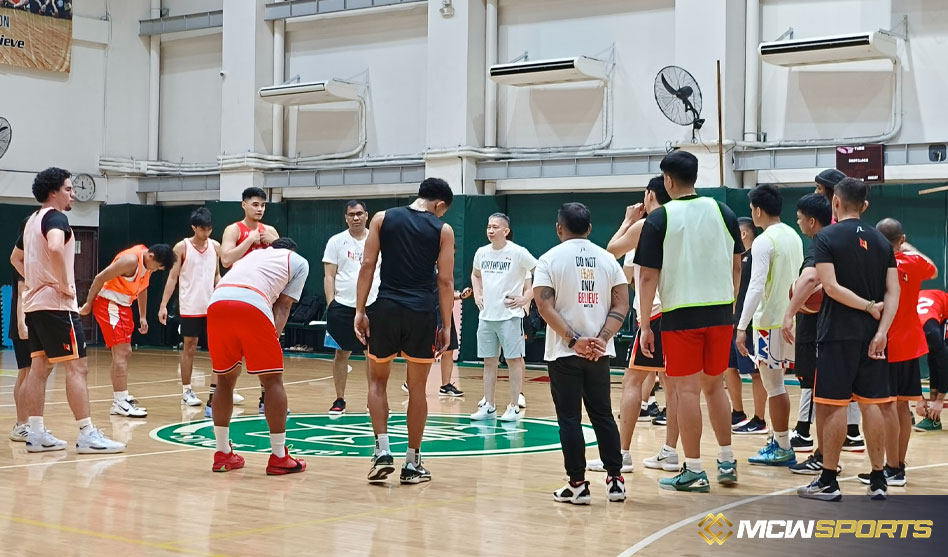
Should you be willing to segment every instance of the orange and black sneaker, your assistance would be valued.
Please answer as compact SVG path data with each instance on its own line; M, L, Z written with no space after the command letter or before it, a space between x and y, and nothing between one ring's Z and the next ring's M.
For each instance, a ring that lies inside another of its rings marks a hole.
M288 450L286 454L283 458L277 457L271 453L266 470L267 475L282 475L303 472L306 468L306 463L303 459L290 456Z
M217 472L225 472L235 470L243 467L245 463L245 459L231 450L228 454L220 451L215 452L214 457L214 462L212 467L212 471Z

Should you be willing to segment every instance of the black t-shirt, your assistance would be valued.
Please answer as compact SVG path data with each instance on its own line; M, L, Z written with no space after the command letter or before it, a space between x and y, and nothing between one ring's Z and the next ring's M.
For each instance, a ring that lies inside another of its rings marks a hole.
M882 301L886 292L887 269L896 267L896 262L891 244L872 226L858 219L847 219L824 229L815 236L813 242L815 264L834 263L837 282L865 299L876 301ZM817 342L848 340L857 340L868 342L878 329L878 322L861 308L850 308L826 296L819 314Z
M818 314L807 314L800 311L796 316L796 342L801 343L811 343L816 342L817 338L818 318ZM804 269L815 267L814 247L812 242L806 252L804 260L800 270L801 275Z
M8 334L8 338L12 340L20 340L18 331L17 316L18 307L20 302L19 297L18 282L25 280L16 269L15 267L11 267L12 275L11 309L10 316L10 324Z
M707 327L732 324L734 319L732 303L722 305L682 308L662 313L662 330L670 331L695 329ZM662 270L664 253L663 251L667 222L667 215L664 206L650 213L646 219L635 254L634 263L644 267ZM734 254L741 254L745 252L741 237L739 224L735 214L729 207L719 202L718 203L724 222L734 241ZM681 200L696 199L698 194L681 197Z
M50 230L57 229L62 230L65 235L65 241L68 242L73 234L67 217L60 211L54 209L47 212L43 217L41 224L41 228L44 238ZM23 231L26 223L25 219L21 225L20 234L16 241L16 247L23 250Z
M734 325L738 324L742 311L751 276L752 266L752 250L746 250L743 255L741 261L741 275L738 295L736 301L734 313Z

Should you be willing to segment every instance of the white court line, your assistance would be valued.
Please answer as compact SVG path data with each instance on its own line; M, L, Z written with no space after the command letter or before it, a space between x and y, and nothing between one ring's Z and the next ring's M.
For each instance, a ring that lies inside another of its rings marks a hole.
M169 379L147 381L139 382L129 382L127 386L135 386L180 381L180 377L177 377ZM112 383L97 385L88 385L86 389L112 388ZM67 389L63 388L61 389L47 389L46 393L57 392L62 392ZM211 376L209 374L194 374L191 378L202 377L206 378ZM12 388L9 390L0 390L0 394L10 394L14 393Z
M136 400L155 399L173 397L182 397L181 393L176 393L172 394L155 395L136 397ZM321 381L332 379L332 375L320 378L303 380L284 383L284 386ZM69 401L59 401L57 402L45 402L45 406L66 405ZM89 403L113 402L114 399L102 399L90 400ZM235 391L246 390L254 390L259 389L259 386L236 388ZM15 408L16 404L1 404L0 408L11 407Z
M135 457L150 456L175 453L197 451L206 449L200 448L188 448L181 449L132 454L119 454L108 456L83 458L79 458L71 460L61 460L50 462L38 462L34 463L0 466L0 470L29 467L42 466L49 466L57 464L63 464L81 462L88 462L104 460L111 460Z
M759 495L740 500L699 513L672 524L648 536L619 554L619 557L626 557L634 555L654 542L686 525L694 525L710 513L714 514L763 499L796 491L799 486L771 492L767 494ZM905 470L917 470L948 466L948 462L910 467ZM840 482L858 479L857 475L837 480ZM823 502L816 501L815 505Z

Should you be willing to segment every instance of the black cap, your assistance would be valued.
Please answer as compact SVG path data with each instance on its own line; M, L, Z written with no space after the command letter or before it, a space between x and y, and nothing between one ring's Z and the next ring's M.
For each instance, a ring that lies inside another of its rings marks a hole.
M827 188L833 188L843 179L847 177L844 173L836 169L828 169L819 173L815 178L815 182Z

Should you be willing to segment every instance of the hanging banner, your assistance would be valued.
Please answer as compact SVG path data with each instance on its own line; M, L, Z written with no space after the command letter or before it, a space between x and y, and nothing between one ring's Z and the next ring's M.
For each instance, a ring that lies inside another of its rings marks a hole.
M27 68L68 73L70 69L71 57L72 22L72 2L61 0L0 0L0 63Z

